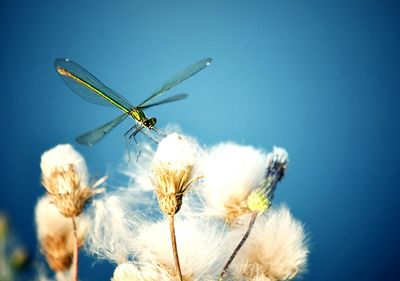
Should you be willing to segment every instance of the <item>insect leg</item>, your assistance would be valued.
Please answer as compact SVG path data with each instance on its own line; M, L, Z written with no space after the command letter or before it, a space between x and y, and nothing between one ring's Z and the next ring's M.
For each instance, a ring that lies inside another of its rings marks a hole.
M143 128L143 126L142 125L138 125L138 124L134 126L136 130L129 136L129 139L133 138L136 143L137 143L137 141L135 137Z
M131 158L130 159L130 154L129 149L130 139L132 135L128 136L133 129L135 129L136 132L140 126L137 124L136 124L130 128L125 134L124 132L124 137L126 149L128 156L128 163L130 162ZM138 144L135 138L134 138L136 145L137 147L138 145Z
M134 125L135 130L129 137L129 139L133 138L136 144L137 152L138 150L137 158L137 163L141 154L141 151L140 146L135 137L141 130L142 132L143 126L143 125L136 124L135 127Z

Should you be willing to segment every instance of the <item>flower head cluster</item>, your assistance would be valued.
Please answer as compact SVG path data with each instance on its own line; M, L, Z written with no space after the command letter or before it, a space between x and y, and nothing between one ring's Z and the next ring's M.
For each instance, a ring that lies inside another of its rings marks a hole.
M64 145L59 145L45 152L41 157L42 183L45 188L60 212L66 217L75 217L82 213L82 211L87 201L94 195L102 191L102 189L95 189L104 182L105 177L99 180L90 187L88 183L88 176L86 163L83 157L68 144L62 144Z
M238 250L226 272L227 279L220 275L220 280L273 281L291 279L304 269L308 253L306 238L302 225L293 218L286 207L271 208L271 204L277 183L284 177L288 164L288 156L284 149L276 148L270 153L248 146L239 145L232 143L223 143L203 151L193 139L180 134L170 134L160 142L156 151L149 149L145 151L146 161L135 164L134 171L125 173L133 177L128 188L108 193L91 207L92 228L89 234L88 251L118 264L114 272L113 281L135 280L142 281L165 281L178 280L191 281L216 280L234 251ZM182 210L184 196L195 182L197 186L190 195L199 200L194 204L185 204ZM251 217L252 231L246 230L245 220ZM175 225L171 228L171 218L181 210L180 216L172 221ZM194 205L202 211L199 215L190 210ZM158 201L159 209L150 206L155 202L154 193ZM229 223L229 227L214 218L216 216ZM246 241L241 248L237 247L239 241ZM149 185L154 186L154 192L149 192ZM160 209L168 218L160 216ZM269 212L263 212L270 208Z

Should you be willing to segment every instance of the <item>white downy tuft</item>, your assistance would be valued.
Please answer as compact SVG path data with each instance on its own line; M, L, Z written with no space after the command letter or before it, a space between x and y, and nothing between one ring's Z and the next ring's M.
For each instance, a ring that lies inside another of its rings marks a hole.
M144 198L141 192L136 192L133 190L119 190L93 202L89 212L91 223L91 227L87 237L86 250L90 253L96 256L113 262L120 263L126 262L134 253L134 247L136 240L138 230L145 219L143 213L137 209L144 211L146 205L155 204L155 200L153 203L144 201Z
M112 281L133 281L131 280L138 281L171 281L172 277L168 273L164 271L159 267L148 263L147 264L129 263L121 263L115 268L113 276Z
M52 202L52 199L48 196L44 196L38 200L35 209L35 218L37 233L37 235L41 249L46 258L49 265L54 272L63 272L69 269L72 261L72 256L74 248L74 237L72 220L63 216ZM76 217L78 245L82 245L85 239L89 225L88 219L85 216L81 215Z
M193 166L196 162L200 152L201 151L199 146L195 140L187 136L176 134L178 133L173 133L164 138L159 144L156 152L154 156L153 163L158 163L169 164L171 169L179 170L181 169L185 169L187 165Z
M80 176L81 182L88 186L88 171L87 166L85 160L80 153L75 150L72 145L68 144L60 144L48 150L42 154L40 166L44 177L50 177L55 169L62 170L68 170L71 165L73 166L76 172Z
M222 263L226 257L225 253L222 247L224 237L224 233L217 225L207 221L199 222L191 220L178 220L175 221L176 227L176 236L181 267L184 280L198 281L207 279L217 276L218 272L222 267ZM174 261L170 247L171 243L169 233L168 222L165 220L160 222L146 225L142 224L136 243L139 262L161 265L159 269L173 274L175 271Z
M35 218L37 233L38 238L40 239L46 236L53 235L57 236L64 235L70 236L71 249L72 249L73 229L71 219L65 217L59 212L57 208L52 202L51 198L48 196L42 196L38 201L35 208ZM89 225L88 218L82 215L77 217L76 221L78 229L78 236L83 236L87 232Z
M231 143L222 143L211 148L206 155L201 164L201 168L204 178L204 188L201 189L204 198L206 211L212 215L225 218L227 215L226 205L237 204L242 204L246 202L247 198L251 191L258 187L265 174L268 165L267 154L263 151L250 146L244 146Z
M138 161L132 159L129 163L128 166L124 165L121 170L122 174L126 175L129 179L128 188L130 189L134 189L138 191L147 192L152 192L154 189L150 180L151 174L151 168L153 159L155 152L152 146L148 143L143 143L140 147L140 156Z
M288 208L284 206L271 209L267 214L258 218L251 233L249 238L239 252L232 265L231 270L237 275L241 276L246 280L288 280L293 278L305 268L309 251L307 246L306 237L303 226L299 221L293 218ZM232 232L230 240L235 245L240 239L243 234L240 230Z

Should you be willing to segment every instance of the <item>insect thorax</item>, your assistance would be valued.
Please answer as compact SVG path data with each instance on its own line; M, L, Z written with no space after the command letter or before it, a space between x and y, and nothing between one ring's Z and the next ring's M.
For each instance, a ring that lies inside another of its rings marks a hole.
M130 110L129 115L130 115L137 121L141 123L143 123L146 119L147 121L147 117L143 111L139 108L134 107Z

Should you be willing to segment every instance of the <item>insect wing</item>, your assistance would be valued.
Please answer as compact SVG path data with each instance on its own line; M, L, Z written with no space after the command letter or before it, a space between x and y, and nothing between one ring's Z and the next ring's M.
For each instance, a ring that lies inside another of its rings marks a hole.
M177 85L195 74L210 64L212 60L211 58L207 58L199 61L191 65L184 70L173 77L166 82L164 84L161 88L157 90L145 100L140 104L137 106L142 108L147 105L154 99L166 91Z
M145 105L140 107L142 109L146 109L155 106L163 104L172 102L181 100L187 97L188 95L184 93L180 94L178 94L162 100L157 102Z
M55 60L54 64L58 73L65 83L73 92L88 101L99 105L108 106L115 106L126 112L127 112L133 107L129 101L111 89L106 86L95 77L82 67L69 59L60 58Z
M76 141L81 144L90 146L93 145L102 139L106 135L114 128L124 120L128 115L127 113L124 113L111 121L93 130L88 132L81 135L76 138Z

